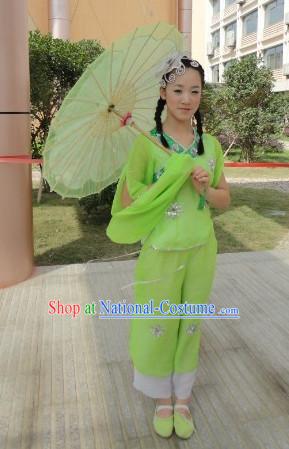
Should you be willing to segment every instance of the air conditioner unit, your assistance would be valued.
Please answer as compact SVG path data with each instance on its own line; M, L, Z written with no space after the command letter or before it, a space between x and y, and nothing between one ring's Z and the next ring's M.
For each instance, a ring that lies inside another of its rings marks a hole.
M236 3L236 4L240 4L241 5L245 3L245 0L237 0Z
M283 66L283 75L288 76L289 76L289 63L285 64Z
M285 15L284 20L286 25L289 25L289 13L288 11Z
M236 46L236 41L235 32L233 31L229 31L227 32L226 41L226 46L232 48Z
M212 42L209 42L207 46L207 56L210 56L208 57L214 56L214 50Z

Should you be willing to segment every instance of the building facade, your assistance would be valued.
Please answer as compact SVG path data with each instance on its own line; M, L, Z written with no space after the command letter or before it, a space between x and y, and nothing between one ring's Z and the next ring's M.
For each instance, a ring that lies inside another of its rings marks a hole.
M192 1L180 0L108 0L104 1L96 0L28 0L28 10L29 14L28 21L29 30L34 30L38 29L44 34L51 32L54 37L66 38L74 42L84 39L94 39L99 40L102 46L106 48L116 39L139 26L160 21L164 21L176 25L180 24L184 29L184 34L187 34L189 30L185 29L189 23L186 19L188 7L186 5Z
M223 74L226 67L235 59L239 60L248 55L253 54L263 59L264 64L272 69L275 81L274 91L289 91L289 0L207 0L205 15L209 18L206 22L206 69L210 82L218 83L223 81Z
M96 0L28 0L30 30L38 29L43 33L51 32L56 37L66 38L75 41L83 39L98 39L105 48L114 40L138 26L159 21L164 21L178 26L187 41L186 46L191 49L192 57L198 60L204 68L206 82L222 83L224 70L234 59L239 59L251 54L262 57L265 64L273 70L275 91L289 91L289 0L205 0L201 2L197 0L128 0L124 3L119 0L110 0L103 2Z

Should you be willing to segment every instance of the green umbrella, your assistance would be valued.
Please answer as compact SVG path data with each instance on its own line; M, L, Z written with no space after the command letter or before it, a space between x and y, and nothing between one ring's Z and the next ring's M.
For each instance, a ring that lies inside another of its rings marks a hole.
M170 152L148 133L154 126L154 114L159 94L160 80L156 75L160 62L174 52L183 50L183 37L174 26L163 22L159 23L138 28L114 43L93 62L87 68L83 74L66 96L59 110L52 121L43 154L44 164L43 176L48 181L51 190L57 192L63 197L74 197L79 198L99 192L117 180L127 159L133 141L138 133L144 133L165 151Z

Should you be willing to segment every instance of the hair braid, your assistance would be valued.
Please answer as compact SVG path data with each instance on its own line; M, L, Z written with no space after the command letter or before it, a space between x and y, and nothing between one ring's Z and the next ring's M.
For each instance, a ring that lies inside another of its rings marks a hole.
M161 142L164 147L169 148L169 145L167 141L163 135L163 131L161 117L162 112L166 103L166 100L165 100L160 97L158 101L155 113L154 119L156 123L156 129L158 134L159 132L160 136Z
M195 116L197 123L197 131L200 137L200 139L198 145L198 154L200 155L204 153L204 149L202 135L203 135L202 120L200 111L199 109L195 112Z

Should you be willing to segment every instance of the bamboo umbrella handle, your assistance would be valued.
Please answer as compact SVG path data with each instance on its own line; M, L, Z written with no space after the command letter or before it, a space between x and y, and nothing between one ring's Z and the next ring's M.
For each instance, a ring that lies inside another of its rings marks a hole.
M127 124L126 126L132 127L138 131L146 137L152 142L160 148L165 152L170 155L172 154L171 151L166 148L158 142L158 140L151 136L151 135L140 128L133 122ZM112 112L120 118L123 119L123 117L114 107L110 107L107 111Z
M156 145L168 154L172 155L171 154L171 151L170 151L158 142L158 140L153 137L148 133L142 130L133 122L132 123L128 125L134 128L141 133Z

